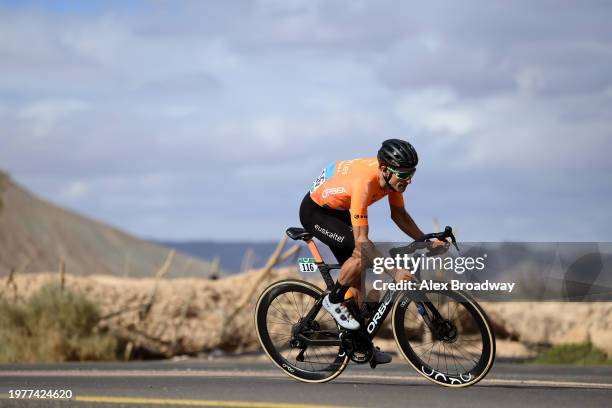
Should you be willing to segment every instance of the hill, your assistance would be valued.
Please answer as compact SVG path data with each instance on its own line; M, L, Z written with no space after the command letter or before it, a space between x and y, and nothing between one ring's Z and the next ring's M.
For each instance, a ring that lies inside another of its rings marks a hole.
M132 236L112 227L56 206L35 196L12 181L8 175L0 172L0 275L7 275L11 269L18 269L28 264L25 272L40 272L57 270L60 257L64 258L67 271L77 275L105 274L135 277L152 276L164 261L171 249ZM211 273L212 263L177 252L167 274L168 277L190 276L205 277Z

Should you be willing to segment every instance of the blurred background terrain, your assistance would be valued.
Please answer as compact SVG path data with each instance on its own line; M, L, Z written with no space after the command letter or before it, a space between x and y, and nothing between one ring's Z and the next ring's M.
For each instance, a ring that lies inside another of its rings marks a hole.
M611 242L612 166L612 5L608 2L511 2L413 3L378 1L259 0L231 2L181 2L0 0L0 182L0 336L6 345L2 361L161 358L183 355L250 352L255 350L251 311L258 291L271 281L296 274L295 261L300 247L277 245L286 227L298 225L298 204L322 167L335 160L374 156L382 140L395 137L409 140L420 153L419 169L405 196L408 211L425 231L437 216L441 225L453 225L461 241ZM559 347L572 347L577 361L608 361L611 354L609 303L486 304L495 321L502 355L524 360ZM406 240L390 220L385 200L370 207L371 239L384 242ZM538 283L543 275L532 265L523 265L523 281ZM517 258L528 252L517 244ZM595 276L609 284L612 276Z
M147 241L135 237L110 226L56 206L36 197L12 181L7 173L2 173L0 192L2 206L0 210L0 275L7 275L9 271L21 268L23 272L57 270L61 258L73 273L81 275L104 274L138 277L150 276L167 255L168 249ZM191 257L178 253L171 268L174 276L208 276L214 272L212 264L200 258Z

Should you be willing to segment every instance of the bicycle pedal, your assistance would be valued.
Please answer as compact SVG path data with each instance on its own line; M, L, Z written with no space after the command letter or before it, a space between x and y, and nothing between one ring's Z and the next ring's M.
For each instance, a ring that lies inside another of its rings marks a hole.
M296 359L297 361L302 362L304 361L304 354L306 349L301 349L299 353L297 354Z

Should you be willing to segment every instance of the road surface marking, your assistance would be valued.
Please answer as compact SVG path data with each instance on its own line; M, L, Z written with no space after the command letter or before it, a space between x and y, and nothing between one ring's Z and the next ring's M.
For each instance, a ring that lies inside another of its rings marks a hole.
M234 401L209 400L173 399L122 397L99 396L78 396L71 399L76 401L83 402L121 404L141 404L172 405L198 406L211 407L227 407L250 408L345 408L340 406L323 405L315 404L300 404L290 403L268 402Z
M14 370L4 370L0 372L0 377L126 377L192 377L215 378L267 378L293 380L279 372L268 371L244 370L239 371L235 370ZM539 387L544 386L562 388L589 388L612 389L612 383L585 382L525 379L510 379L484 378L480 384L492 386L499 385L509 385ZM340 382L348 380L387 381L397 381L410 384L421 383L427 381L424 377L414 375L410 376L344 373L336 381Z

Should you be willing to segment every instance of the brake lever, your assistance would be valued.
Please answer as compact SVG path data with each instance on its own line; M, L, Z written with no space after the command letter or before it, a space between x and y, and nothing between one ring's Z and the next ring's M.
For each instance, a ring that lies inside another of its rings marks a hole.
M458 252L460 251L455 237L450 226L446 226L445 229L445 235L447 235L451 240L451 242Z

